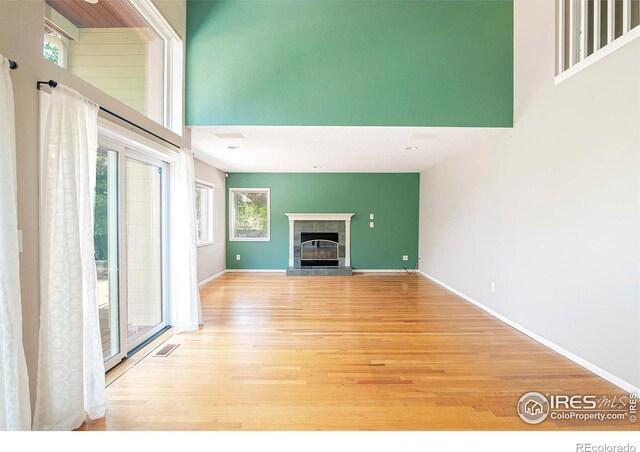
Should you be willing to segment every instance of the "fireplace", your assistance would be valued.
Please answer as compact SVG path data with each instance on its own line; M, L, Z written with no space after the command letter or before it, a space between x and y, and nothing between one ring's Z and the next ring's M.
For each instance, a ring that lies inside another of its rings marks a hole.
M301 257L300 255L301 266L338 266L339 262L339 234L327 232L301 232Z
M339 214L285 213L289 220L289 266L287 270L287 275L300 276L304 275L321 276L350 276L352 272L350 261L350 233L351 213Z

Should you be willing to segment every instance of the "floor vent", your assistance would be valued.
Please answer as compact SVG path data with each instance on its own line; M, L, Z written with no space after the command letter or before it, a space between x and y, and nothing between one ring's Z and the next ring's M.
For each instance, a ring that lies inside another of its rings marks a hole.
M177 348L179 344L170 344L163 346L157 353L152 356L156 357L166 357Z

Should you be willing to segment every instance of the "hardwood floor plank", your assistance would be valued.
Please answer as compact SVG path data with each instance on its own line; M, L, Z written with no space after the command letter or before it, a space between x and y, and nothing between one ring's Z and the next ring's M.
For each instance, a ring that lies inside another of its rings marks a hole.
M166 359L144 359L107 388L108 410L107 418L83 425L86 430L470 430L627 429L638 430L638 425L626 421L586 422L546 420L538 426L527 425L517 416L516 403L525 392L576 394L626 395L619 389L419 275L394 274L356 275L352 277L288 277L278 274L227 273L201 288L204 324L200 331L176 335L171 341L182 345Z

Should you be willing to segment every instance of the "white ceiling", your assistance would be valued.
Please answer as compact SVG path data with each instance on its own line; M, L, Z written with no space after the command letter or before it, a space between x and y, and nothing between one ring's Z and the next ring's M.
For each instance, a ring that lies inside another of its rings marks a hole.
M419 172L449 157L458 151L473 146L480 146L505 128L363 127L222 126L192 127L192 150L197 158L227 172ZM219 138L215 134L240 134L245 138ZM418 147L414 150L407 150L406 147ZM238 149L228 149L235 145Z

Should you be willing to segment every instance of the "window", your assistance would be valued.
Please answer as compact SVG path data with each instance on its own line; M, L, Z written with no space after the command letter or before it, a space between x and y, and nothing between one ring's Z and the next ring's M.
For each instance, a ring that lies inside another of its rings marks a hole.
M265 189L233 188L229 190L230 236L230 241L270 241L270 189Z
M556 27L557 32L556 65L556 82L561 81L630 41L640 36L640 0L556 0L557 4Z
M182 135L182 41L150 0L117 0L89 2L60 0L45 0L44 35L43 54L46 59L64 68L113 97L177 133Z
M67 40L57 32L53 31L45 31L43 52L46 59L66 69L66 56Z
M213 233L214 229L213 225L214 213L213 205L214 195L214 187L206 182L197 180L195 189L196 203L197 240L197 245L200 246L210 244L214 242L214 238Z

